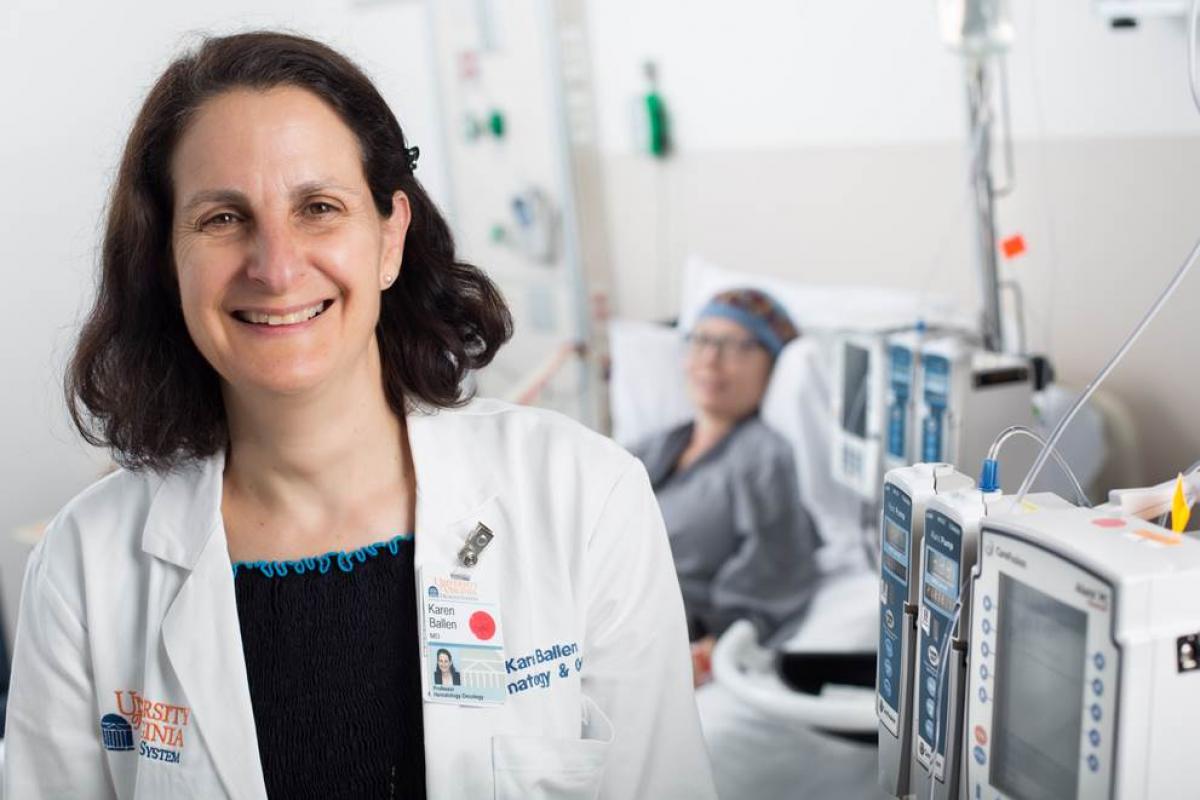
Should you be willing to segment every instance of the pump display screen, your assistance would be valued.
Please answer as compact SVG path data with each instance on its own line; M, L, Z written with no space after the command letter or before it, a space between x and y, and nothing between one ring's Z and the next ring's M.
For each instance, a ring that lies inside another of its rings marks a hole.
M885 517L883 527L886 543L902 554L907 554L906 541L906 531L898 524L889 518ZM902 581L907 581L907 565L894 558L885 547L882 552L882 559L885 566Z
M845 431L861 438L865 438L866 434L869 353L866 349L847 343L844 347L844 360L842 398L842 426Z
M924 387L928 401L937 401L935 405L944 406L949 387L949 377L950 365L948 360L940 356L927 355L923 363L924 375Z
M927 551L927 569L930 574L951 586L956 585L957 575L957 566L952 558L931 547Z
M884 529L887 543L901 553L906 553L906 532L902 526L889 518L884 518Z
M992 754L989 782L1007 795L1032 800L1071 798L1077 796L1086 649L1087 614L1002 573L999 578L999 596Z

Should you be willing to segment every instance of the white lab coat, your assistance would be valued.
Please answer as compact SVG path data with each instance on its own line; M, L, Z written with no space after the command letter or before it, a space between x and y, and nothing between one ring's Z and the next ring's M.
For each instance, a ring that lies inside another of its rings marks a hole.
M415 539L416 564L450 567L473 525L482 520L496 534L475 568L478 578L500 584L501 620L508 660L577 643L582 666L560 658L549 686L508 693L504 706L483 708L424 703L425 757L429 798L707 798L715 795L694 701L681 598L661 517L642 465L609 441L556 414L481 400L461 409L409 415L408 428L418 484ZM18 623L7 722L5 783L8 800L49 797L189 798L266 798L242 649L231 565L220 513L223 456L166 475L119 471L80 494L57 516L29 561ZM138 692L143 727L102 739L101 718L135 711L132 692ZM516 668L506 679L516 681L528 672Z

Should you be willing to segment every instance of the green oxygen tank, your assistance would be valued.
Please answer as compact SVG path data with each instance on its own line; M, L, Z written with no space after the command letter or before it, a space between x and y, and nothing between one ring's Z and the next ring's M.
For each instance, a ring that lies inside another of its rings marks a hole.
M665 105L658 90L657 68L654 62L646 61L643 68L646 79L647 89L643 99L646 127L645 145L649 153L656 158L664 158L670 150L670 142Z

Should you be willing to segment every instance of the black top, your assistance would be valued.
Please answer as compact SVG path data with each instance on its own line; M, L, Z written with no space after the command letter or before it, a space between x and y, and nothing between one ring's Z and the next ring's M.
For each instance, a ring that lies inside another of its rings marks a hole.
M272 798L425 798L425 782L421 677L412 536L396 538L349 553L335 553L299 561L238 563L234 567L236 598L259 749L268 795Z

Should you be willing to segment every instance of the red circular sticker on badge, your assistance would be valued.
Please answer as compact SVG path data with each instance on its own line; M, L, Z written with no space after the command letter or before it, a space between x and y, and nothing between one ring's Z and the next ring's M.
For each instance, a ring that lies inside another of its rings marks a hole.
M495 633L496 627L495 621L491 615L484 611L476 611L469 617L469 626L471 630L478 639L486 641L492 638Z

